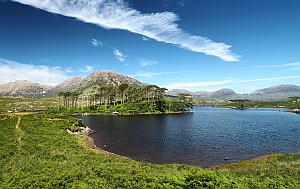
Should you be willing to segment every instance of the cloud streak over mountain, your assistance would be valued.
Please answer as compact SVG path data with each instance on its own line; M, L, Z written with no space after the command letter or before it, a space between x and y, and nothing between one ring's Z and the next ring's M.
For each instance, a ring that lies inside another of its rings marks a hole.
M231 46L224 43L215 42L209 38L190 34L182 30L176 23L179 19L177 15L171 12L146 13L142 13L139 11L129 7L123 0L88 0L90 1L82 0L13 0L13 1L32 6L49 12L71 17L73 17L85 22L95 24L108 29L120 29L125 30L142 35L160 42L173 44L188 50L218 57L225 61L239 61L239 57L230 51Z
M236 84L251 83L260 82L275 81L291 79L300 79L300 76L298 75L294 75L292 76L288 76L274 77L258 78L246 80L232 80L234 79L220 81L216 81L200 82L193 82L175 83L165 86L169 89L184 89L195 88L213 86L219 86L231 84Z
M169 88L167 89L173 89L188 88L203 87L212 86L223 85L231 82L229 81L231 80L223 80L225 81L220 81L204 82L194 82L178 83L171 84L165 87Z

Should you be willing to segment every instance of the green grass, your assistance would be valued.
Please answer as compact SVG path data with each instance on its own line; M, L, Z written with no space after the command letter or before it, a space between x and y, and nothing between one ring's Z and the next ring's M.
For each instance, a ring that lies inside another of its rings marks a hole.
M217 169L203 169L198 167L181 165L161 165L137 162L133 160L122 158L91 149L86 146L84 137L75 136L67 134L66 129L76 127L77 119L62 116L52 115L28 115L22 117L20 125L21 133L15 128L17 117L12 117L0 116L0 142L1 146L0 175L0 188L77 188L183 188L292 188L299 188L300 168L299 164L300 158L300 154L278 155L271 156L267 161L244 161L238 164L224 166ZM21 137L21 141L17 142L19 137Z
M250 108L271 108L286 107L287 105L288 104L284 101L245 101L247 102L243 102L244 106ZM239 107L239 103L235 102L229 102L229 101L224 105L226 106L235 107Z
M58 107L58 99L56 98L28 98L8 97L0 97L0 113L12 112L25 111L42 110L46 110L51 107Z

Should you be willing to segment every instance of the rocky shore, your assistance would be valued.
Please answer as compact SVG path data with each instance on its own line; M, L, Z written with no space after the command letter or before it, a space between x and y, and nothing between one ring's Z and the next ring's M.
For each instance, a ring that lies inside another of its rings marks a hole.
M85 140L86 146L90 148L101 152L107 154L113 155L121 158L128 159L128 157L116 154L105 150L96 146L94 142L94 139L88 135L97 132L93 130L86 126L84 127L80 127L81 130L76 132L72 132L72 131L68 129L66 130L68 134L82 136L86 139Z
M291 109L289 110L286 111L289 112L300 114L300 109Z
M69 134L76 135L86 135L87 136L95 132L95 131L86 126L87 127L80 127L80 131L74 132L70 131L72 130L67 129L67 131Z

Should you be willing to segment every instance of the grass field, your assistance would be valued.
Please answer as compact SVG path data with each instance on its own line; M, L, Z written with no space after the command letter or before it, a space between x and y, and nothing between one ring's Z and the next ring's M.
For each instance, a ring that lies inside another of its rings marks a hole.
M8 97L0 97L0 113L14 112L25 111L45 110L46 110L49 108L58 107L58 99L56 98L26 98Z
M226 165L209 169L203 169L198 167L181 165L161 165L137 162L133 160L122 158L104 153L100 151L93 150L86 146L86 137L71 135L66 132L67 128L74 128L75 118L53 115L42 114L22 115L12 114L0 116L0 188L90 188L206 188L300 188L300 154L277 155L273 155L264 160L243 161L237 164Z

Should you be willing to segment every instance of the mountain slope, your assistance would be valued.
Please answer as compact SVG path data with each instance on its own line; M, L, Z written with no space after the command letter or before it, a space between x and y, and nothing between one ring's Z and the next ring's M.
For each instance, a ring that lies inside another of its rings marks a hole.
M65 80L63 83L57 85L50 90L47 95L50 96L55 96L60 92L68 92L81 91L93 85L98 84L104 84L109 85L107 84L115 85L119 85L123 83L125 83L137 85L141 85L142 83L135 79L122 74L114 71L105 70L101 70L99 71L95 71L86 77L85 78L77 77Z
M47 96L54 96L58 94L60 92L75 91L80 88L80 84L83 79L84 78L79 77L76 77L68 79L52 88L52 89L48 91Z
M0 95L2 96L6 96L25 97L31 97L29 98L38 97L43 97L51 88L51 86L44 85L24 80L17 80L19 81L10 82L6 84L0 85Z
M85 88L92 85L101 83L103 84L107 84L118 85L124 83L139 85L142 84L142 83L135 79L130 77L114 71L105 70L101 70L99 71L95 71L91 74L83 79L80 83L80 87L83 88Z
M279 85L267 88L257 90L250 94L249 95L250 98L255 99L262 99L271 100L284 99L291 96L300 96L300 86L294 85L290 85L284 84L286 85Z

